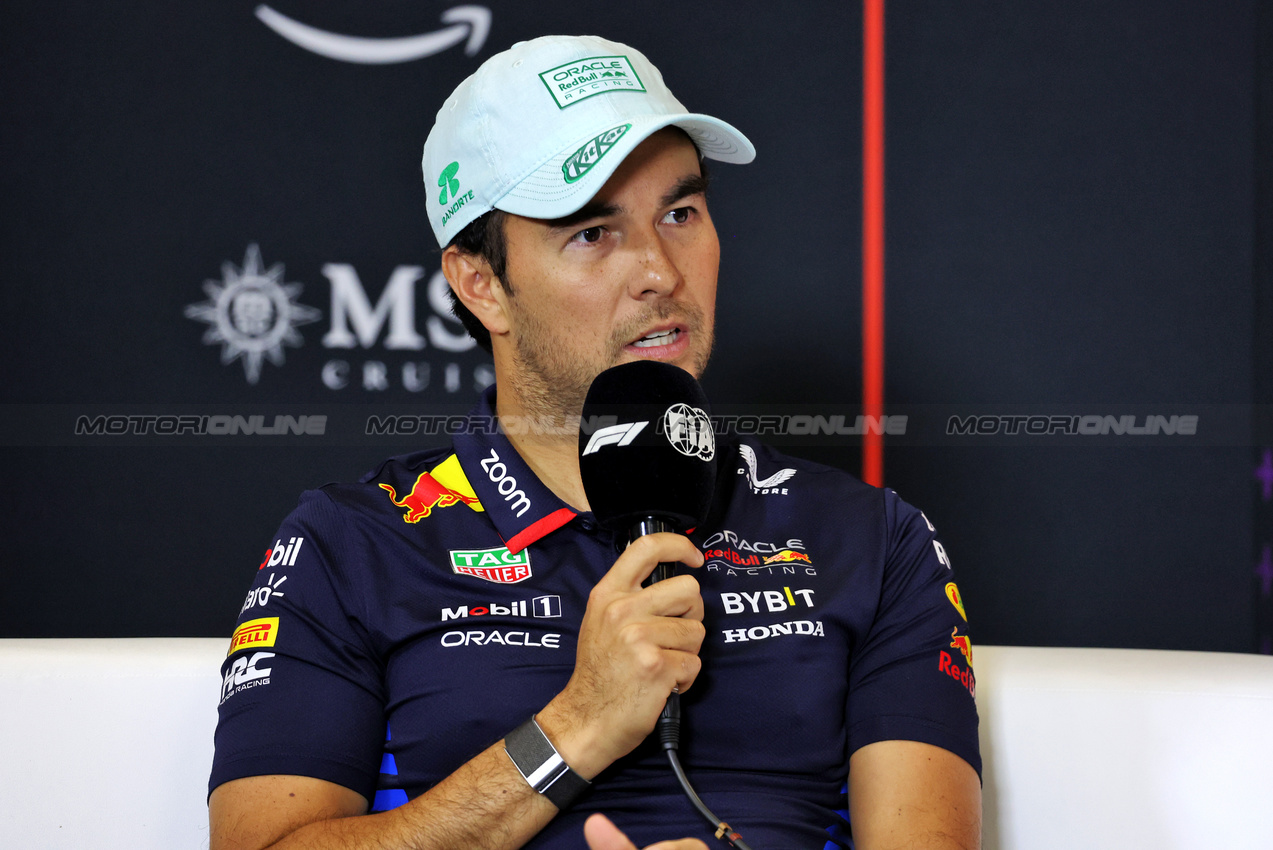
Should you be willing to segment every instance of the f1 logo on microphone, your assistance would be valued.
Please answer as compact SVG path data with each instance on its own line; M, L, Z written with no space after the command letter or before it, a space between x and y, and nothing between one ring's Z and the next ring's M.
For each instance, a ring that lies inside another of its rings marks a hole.
M581 455L589 455L608 445L628 446L650 421L621 424L599 428L592 435Z

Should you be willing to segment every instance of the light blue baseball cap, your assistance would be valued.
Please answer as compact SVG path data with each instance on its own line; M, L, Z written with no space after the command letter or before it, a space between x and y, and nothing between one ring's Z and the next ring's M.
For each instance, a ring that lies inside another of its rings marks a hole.
M564 217L583 207L602 187L626 156L650 135L667 126L683 128L706 158L742 165L755 159L754 145L735 127L711 116L688 112L667 88L659 71L636 49L594 36L548 36L522 42L486 61L454 91L440 109L424 147L422 166L427 193L428 218L440 246L446 246L466 225L493 208L541 220Z

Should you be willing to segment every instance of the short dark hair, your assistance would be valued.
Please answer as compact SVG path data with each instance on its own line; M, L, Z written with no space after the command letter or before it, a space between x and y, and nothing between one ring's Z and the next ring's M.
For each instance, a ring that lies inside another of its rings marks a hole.
M447 247L454 247L463 253L484 258L489 265L494 276L498 277L506 292L512 295L512 286L506 278L507 264L507 243L504 228L506 213L497 209L492 209L468 224L451 240ZM462 303L453 290L448 289L452 312L478 344L488 353L492 353L492 344L489 332L469 309Z

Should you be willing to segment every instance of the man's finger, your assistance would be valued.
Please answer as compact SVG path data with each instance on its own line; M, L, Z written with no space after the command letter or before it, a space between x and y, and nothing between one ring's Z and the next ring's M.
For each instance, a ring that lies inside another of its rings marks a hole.
M595 813L585 822L584 831L589 850L636 850L635 845L607 818L603 814ZM673 841L663 841L649 846L645 850L708 850L702 841L687 838Z
M586 820L584 827L584 834L589 850L636 850L635 845L607 818L603 814L595 813Z
M675 617L701 621L704 615L704 608L698 584L691 576L677 576L645 588L637 588L629 592L617 605L614 615L624 619L642 616Z
M679 534L664 532L641 537L631 543L598 585L612 585L620 591L633 591L639 589L641 584L650 574L657 563L683 563L692 567L700 567L704 561L703 556L688 538Z

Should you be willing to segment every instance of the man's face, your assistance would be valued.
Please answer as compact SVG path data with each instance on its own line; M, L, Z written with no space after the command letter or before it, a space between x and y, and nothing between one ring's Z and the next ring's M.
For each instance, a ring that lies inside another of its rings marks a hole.
M498 293L510 326L508 334L496 339L498 364L528 412L578 415L592 379L607 367L642 358L668 361L699 377L705 368L712 348L719 242L707 209L697 150L682 132L664 129L634 150L600 191L580 212L561 220L547 221L508 215L505 226L508 256L506 279L514 294Z

